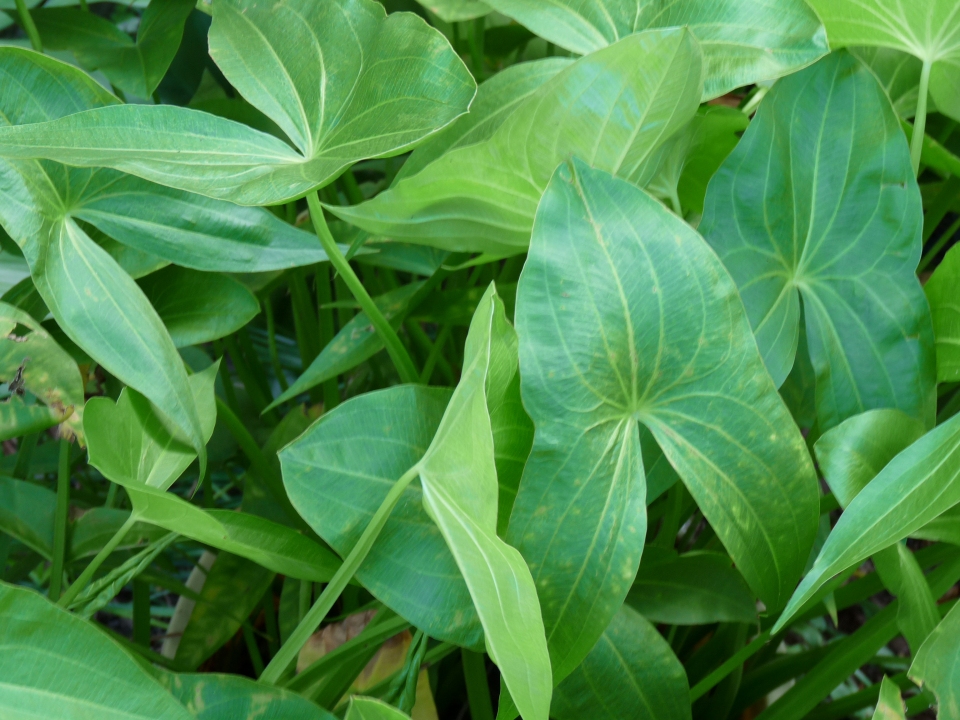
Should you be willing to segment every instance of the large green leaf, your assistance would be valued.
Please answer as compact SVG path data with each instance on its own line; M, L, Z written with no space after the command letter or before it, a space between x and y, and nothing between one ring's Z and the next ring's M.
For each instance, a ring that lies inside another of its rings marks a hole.
M143 485L161 490L169 488L197 456L195 450L169 429L145 397L130 388L123 388L116 403L105 397L93 397L86 403L84 423L88 444L89 462L109 479L121 485L133 487ZM188 382L199 413L204 442L208 441L213 432L217 416L213 390L219 365L215 363L206 370L189 377Z
M829 536L812 568L797 589L778 622L777 627L783 627L816 591L837 574L911 534L960 502L960 415L957 415L928 433L900 453L850 502Z
M625 601L650 621L675 625L704 625L717 622L756 623L756 605L753 595L726 555L714 552L693 552L682 555L647 547L642 558L637 577Z
M960 14L960 9L954 0L914 0L908 3L901 0L808 0L825 25L831 48L837 48L858 45L888 47L908 53L932 65L929 90L940 111L960 120Z
M489 408L498 406L517 370L517 338L492 283L478 306L467 337L461 378L430 446L418 465L425 507L441 531L466 582L484 629L487 653L497 665L520 715L531 720L547 720L552 687L550 662L536 587L521 554L497 536L498 487L493 432Z
M685 2L658 0L555 0L551 2L536 0L489 0L486 4L518 21L540 36L576 53L587 54L609 45L630 34L653 28L688 26L702 45L705 65L704 100L716 97L742 86L786 75L815 61L827 51L823 29L816 17L802 0L740 0L733 2L718 0L689 0Z
M0 714L7 720L29 720L35 718L70 718L74 720L189 720L190 714L175 700L132 658L95 626L57 607L31 590L0 584Z
M12 380L23 363L22 380L26 389L44 402L59 421L65 418L66 434L74 434L83 439L82 421L84 393L83 378L75 361L43 328L40 324L26 313L0 301L0 377L7 381ZM13 325L20 325L30 331L23 335L15 335Z
M235 279L219 273L206 273L171 266L141 279L138 284L163 322L177 348L196 345L226 336L242 328L260 312L259 302L247 288Z
M356 396L325 415L279 454L284 484L294 508L335 551L346 557L395 482L424 455L437 430L450 397L450 390L417 386L399 386ZM483 632L463 578L438 529L424 510L422 488L415 482L406 488L355 577L377 598L431 637L482 650Z
M939 382L960 382L960 246L956 246L949 251L924 288L931 309L936 340L937 372Z
M309 0L217 0L209 36L211 55L233 87L284 131L297 150L277 138L241 124L196 110L167 106L118 106L101 108L32 127L0 128L0 155L23 157L50 157L75 165L115 168L170 186L251 206L288 201L329 182L358 159L398 155L465 112L475 93L475 82L443 36L415 15L397 12L388 17L382 5L371 0L335 0L320 3Z
M687 698L689 690L685 671L668 644L653 625L633 609L624 606L614 617L584 661L556 689L551 714L559 720L580 720L584 718L599 720L689 720L691 713Z
M767 367L778 386L785 380L796 358L802 297L810 355L817 377L816 397L820 429L829 429L846 418L876 407L893 407L925 420L933 409L935 372L931 316L915 271L921 252L922 206L903 132L884 92L871 73L847 52L830 55L813 67L779 81L765 99L742 140L709 184L701 230L737 283Z
M654 175L659 161L658 148L695 114L701 92L700 50L693 36L686 30L674 29L635 34L576 62L542 84L507 117L488 140L449 151L416 174L397 183L395 187L358 206L329 208L338 216L373 233L454 250L480 251L502 256L521 253L528 244L538 201L558 164L574 156L640 185Z
M577 162L559 169L541 201L527 262L521 277L516 311L524 404L536 425L536 435L506 536L522 551L537 581L557 681L563 679L590 650L620 606L636 574L645 532L645 482L637 425L647 426L689 489L753 590L772 609L783 605L803 568L817 529L818 499L815 476L802 438L764 369L734 285L714 254L696 233L641 189Z
M915 116L919 94L919 85L922 68L922 62L911 54L884 47L851 47L850 51L873 72L889 97L898 116L903 119L909 119ZM933 109L928 106L928 111Z
M35 10L31 13L46 49L71 51L81 66L90 71L99 70L118 88L140 98L149 98L156 89L170 65L180 45L186 19L196 4L191 0L152 0L142 16L135 41L110 21L79 8L60 7Z
M928 638L916 654L908 672L912 679L930 689L936 694L938 702L938 717L946 719L960 716L960 664L957 660L957 649L960 645L960 606L955 605Z
M53 533L56 502L56 494L46 488L31 482L0 476L0 531L19 541L46 559L53 559Z
M238 676L211 673L195 674L183 674L163 673L158 678L174 697L178 699L196 720L295 720L333 720L334 716L297 694L286 690Z

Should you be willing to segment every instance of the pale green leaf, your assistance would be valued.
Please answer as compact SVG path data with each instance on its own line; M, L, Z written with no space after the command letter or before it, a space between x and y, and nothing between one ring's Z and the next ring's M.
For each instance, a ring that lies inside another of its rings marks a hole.
M142 278L138 284L166 327L174 344L178 347L197 345L224 337L242 328L260 312L259 302L255 296L237 280L218 273L207 273L171 266Z
M808 0L825 25L831 48L854 46L879 46L903 51L933 65L930 80L930 92L939 110L960 120L960 83L957 79L960 68L960 6L952 0Z
M936 340L937 372L939 382L960 382L960 246L956 246L948 252L924 288L931 309Z
M936 694L938 702L938 717L945 719L960 716L960 663L958 663L957 649L960 645L960 605L955 605L947 615L930 635L915 656L908 673L913 680L932 690Z
M449 151L414 175L398 182L395 187L358 206L329 208L340 217L375 234L427 244L450 250L478 251L500 256L520 253L527 247L538 201L558 164L574 156L641 185L656 173L659 147L695 114L701 92L700 49L688 30L674 29L636 34L582 59L556 74L519 105L487 140Z
M409 720L409 716L394 707L374 698L354 696L351 700L348 707L345 720Z
M536 435L506 536L522 551L536 578L557 681L573 670L595 643L627 594L638 568L645 530L645 483L637 423L649 428L671 465L676 469L754 592L771 608L784 604L804 566L817 529L818 495L813 468L801 436L764 369L745 314L730 277L702 239L643 190L577 162L559 169L541 202L518 293L517 310L523 401L536 426Z
M195 450L168 427L145 397L130 388L123 388L116 403L105 397L94 397L88 401L85 410L85 425L90 463L112 481L128 487L143 485L161 490L169 488L197 456ZM215 362L208 369L187 378L199 413L204 442L210 439L216 422L216 409L213 390L219 365Z
M886 47L850 47L851 53L870 69L883 87L891 101L898 116L906 120L915 116L919 94L919 85L923 63L919 59L908 53ZM936 110L928 102L928 113Z
M277 123L295 146L245 125L192 109L169 106L128 105L101 108L30 127L0 127L0 156L27 158L47 157L82 166L115 168L164 185L248 205L274 204L291 200L326 184L359 159L398 155L465 112L476 91L474 80L442 35L412 13L386 14L382 5L371 0L332 0L320 3L309 0L220 0L212 6L214 18L209 37L211 55L232 85L255 107Z
M54 517L56 505L56 494L46 488L31 482L0 476L0 531L19 541L46 559L52 559Z
M879 699L871 720L906 720L900 689L889 677L884 676L881 683Z
M899 599L898 612L898 626L914 654L940 621L940 614L934 597L927 582L922 569L911 551L902 543L897 543L873 555L874 564L887 589Z
M651 623L630 607L624 606L614 617L584 661L557 687L550 714L558 720L686 720L691 717L690 705L686 700L689 690L685 671L668 644Z
M515 19L538 35L575 53L588 54L613 43L630 34L653 28L687 26L702 44L704 56L704 100L716 97L742 86L786 75L813 62L828 51L823 29L813 12L802 0L739 0L732 2L717 0L696 0L683 2L658 0L554 0L485 0L496 10Z
M416 0L423 6L435 14L442 20L449 23L460 22L485 16L491 12L489 5L479 0Z
M138 663L94 625L57 607L31 590L0 583L0 714L7 720L32 720L36 718L70 718L74 720L188 720L192 716L158 684Z
M831 428L849 417L877 407L895 407L921 420L931 420L935 387L932 322L915 270L921 253L922 206L903 132L887 98L873 75L848 53L835 53L808 69L779 81L766 97L744 137L710 183L701 230L737 283L768 370L780 386L796 360L802 297L810 355L817 377L817 409L821 429Z

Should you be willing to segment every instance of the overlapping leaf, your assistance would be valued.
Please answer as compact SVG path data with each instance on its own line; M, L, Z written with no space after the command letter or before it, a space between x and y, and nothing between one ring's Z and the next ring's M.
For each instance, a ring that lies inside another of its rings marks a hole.
M645 482L637 424L649 428L754 591L772 608L783 605L803 568L817 528L818 504L815 476L803 440L765 372L732 280L701 238L642 190L578 162L558 169L540 204L528 258L519 284L517 310L523 402L535 423L536 435L506 536L520 549L532 569L544 613L555 677L559 682L580 663L619 608L637 571L645 530Z
M701 93L700 49L688 30L674 29L635 34L572 64L547 81L510 113L488 140L452 150L372 200L351 208L329 208L338 216L373 233L454 250L469 250L504 256L520 253L527 247L539 198L558 164L574 156L640 185L652 178L660 160L657 150L695 114Z
M779 386L795 363L802 297L810 355L817 377L817 409L821 429L829 429L850 416L878 407L894 407L923 420L931 419L935 376L932 329L928 307L915 273L921 250L922 207L903 132L884 92L869 71L843 51L777 83L764 101L742 140L710 183L701 230L736 280L768 369Z
M953 0L919 0L908 2L901 0L809 0L810 4L824 23L831 48L854 46L877 46L895 49L911 54L930 66L930 92L940 111L960 120L960 9Z
M908 672L912 679L930 689L936 694L938 702L938 717L947 718L960 714L960 665L957 661L957 648L960 644L960 608L955 605L917 652Z
M960 382L960 245L949 251L924 288L931 309L936 340L937 374L939 382Z
M327 183L360 158L396 156L465 112L475 93L475 82L443 36L413 14L398 13L387 16L383 6L371 0L337 0L319 3L308 0L221 0L212 5L214 19L210 31L210 53L228 80L250 103L279 125L297 150L278 138L235 122L187 108L130 105L106 107L30 127L0 128L0 153L9 157L51 157L76 166L111 167L172 187L248 205L273 204L290 200Z
M660 0L556 0L549 2L534 0L489 0L488 4L498 11L515 19L538 35L575 53L588 54L613 43L630 34L653 28L688 26L703 46L704 58L704 100L716 97L742 86L786 75L815 61L827 51L823 29L811 9L802 0L740 0L733 2L706 0L687 2Z

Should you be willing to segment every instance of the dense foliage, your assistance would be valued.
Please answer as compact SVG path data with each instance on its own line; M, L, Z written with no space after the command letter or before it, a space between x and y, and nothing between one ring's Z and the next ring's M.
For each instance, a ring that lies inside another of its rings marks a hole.
M960 716L960 179L960 7L955 0L324 0L0 0L0 717L90 720L403 719L778 720Z

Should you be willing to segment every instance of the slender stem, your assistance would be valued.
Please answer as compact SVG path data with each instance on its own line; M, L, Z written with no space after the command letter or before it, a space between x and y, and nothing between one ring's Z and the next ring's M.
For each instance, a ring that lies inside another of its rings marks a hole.
M312 192L307 197L310 213L318 238L333 266L338 272L380 336L390 356L400 375L402 382L412 384L418 383L419 377L411 358L393 328L385 318L370 296L335 242L326 224L318 195Z
M299 589L298 623L302 621L309 610L312 599L312 582L307 580L301 580Z
M333 300L331 284L330 269L328 264L321 264L317 266L316 275L319 323L321 345L323 349L334 339L334 330L333 311L329 306ZM324 412L328 412L338 405L340 401L338 378L334 377L327 380L323 383Z
M116 483L110 482L107 494L104 505L105 508L113 508L116 504L117 488L119 487Z
M225 359L225 350L221 341L218 340L214 342L214 347L216 354L220 356L221 360L219 367L219 371L227 404L235 411L238 411L238 403L232 377Z
M469 43L473 73L477 83L482 83L484 79L484 57L485 53L484 44L484 38L486 19L485 17L475 18L472 24L469 39Z
M78 578L67 590L59 600L57 604L62 607L67 607L80 593L88 584L104 561L110 556L119 545L139 518L133 511L128 518L87 566Z
M271 362L272 367L282 391L285 392L289 387L286 377L279 360L279 355L276 341L275 326L275 320L271 298L267 297L264 304L267 323L268 339L268 344Z
M692 703L707 693L721 681L743 664L766 644L770 638L770 630L761 633L750 643L743 648L694 686L690 691L690 699Z
M133 642L146 647L150 647L151 631L151 609L150 586L148 582L135 578L132 583L133 589Z
M253 403L258 413L262 413L270 401L265 395L257 380L254 372L249 365L246 358L240 348L234 335L230 335L224 338L225 345L237 373L249 398ZM275 414L270 411L274 418L274 422L276 422Z
M79 0L79 2L81 10L89 12L89 8L88 1L86 0Z
M345 194L350 204L355 205L362 203L364 199L362 192L351 170L348 169L341 177L340 179L344 187Z
M254 671L258 675L262 673L264 668L264 663L259 648L257 644L255 634L248 618L242 624L242 631Z
M419 466L415 465L406 472L392 487L369 523L358 541L334 576L325 588L316 602L280 649L260 677L260 681L270 684L275 684L298 655L302 647L327 615L332 607L370 551L405 489L419 473Z
M39 433L31 433L21 438L14 468L12 472L13 477L20 479L28 479L30 466L33 454L39 439Z
M38 52L43 52L42 45L39 33L28 8L27 8L25 0L15 0L20 19L24 29L30 40L33 49Z
M911 160L914 174L918 176L919 172L927 115L929 81L932 68L932 61L924 60L921 72L918 101L914 123L914 132L911 141Z
M939 254L946 245L960 229L960 218L958 218L943 234L929 250L925 252L918 266L917 271L919 273L923 272L929 265Z
M471 720L493 720L494 717L485 664L483 653L478 653L462 648L462 662L470 712Z
M65 554L70 485L70 466L69 462L70 444L68 440L61 438L59 452L57 491L57 496L53 534L53 559L49 592L50 601L56 601L60 595L62 584Z
M273 586L271 585L267 590L263 599L263 607L264 611L265 627L268 638L268 648L271 656L276 653L280 645L280 637L278 621L276 609L274 602Z

